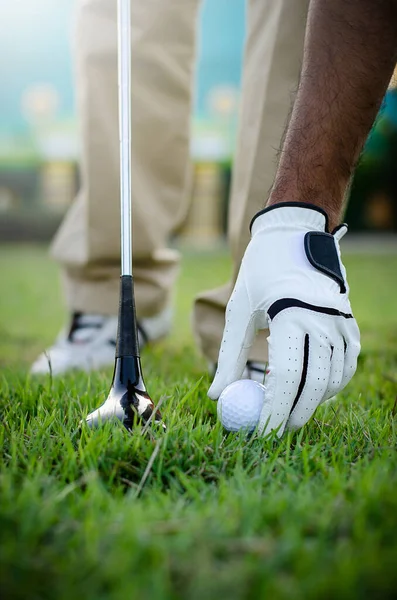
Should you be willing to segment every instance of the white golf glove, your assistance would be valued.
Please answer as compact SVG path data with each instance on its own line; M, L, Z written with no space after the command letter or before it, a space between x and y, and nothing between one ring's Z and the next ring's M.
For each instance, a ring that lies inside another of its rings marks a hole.
M286 203L272 206L258 213L251 223L252 237L244 255L237 280L226 310L226 321L216 375L208 393L210 398L217 399L227 385L241 378L257 330L269 328L270 334L268 338L269 355L265 381L265 401L259 424L259 431L267 433L276 428L280 437L285 428L294 429L303 426L312 416L319 404L341 391L354 375L360 350L360 336L357 324L351 313L345 269L341 261L339 241L348 229L343 224L331 234L327 232L327 215L315 206L297 203Z

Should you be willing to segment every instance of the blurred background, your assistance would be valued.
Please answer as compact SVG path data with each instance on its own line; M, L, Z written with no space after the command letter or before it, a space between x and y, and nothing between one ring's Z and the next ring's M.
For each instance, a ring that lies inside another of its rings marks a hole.
M72 74L71 37L74 3L69 0L0 0L0 21L3 27L0 42L0 240L49 240L74 197L78 186L78 165L79 145L75 112ZM205 246L223 239L225 235L227 204L236 134L245 22L245 0L234 0L231 12L229 0L206 0L201 11L199 43L200 56L192 118L192 135L191 152L195 171L191 212L181 236L188 243ZM346 219L352 230L389 233L397 230L397 89L391 86L386 96L383 108L369 139L353 182Z

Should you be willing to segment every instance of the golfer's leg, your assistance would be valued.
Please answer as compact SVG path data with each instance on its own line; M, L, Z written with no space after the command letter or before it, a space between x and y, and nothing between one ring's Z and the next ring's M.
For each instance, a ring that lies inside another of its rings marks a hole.
M200 295L196 300L194 315L194 326L201 349L210 361L216 362L224 326L224 313L249 237L249 224L253 215L262 208L273 181L277 165L277 153L291 106L291 95L297 88L302 58L305 27L309 0L250 0L247 13L247 37L242 84L242 99L237 150L234 166L229 215L229 240L231 245L234 268L233 280L223 287ZM250 356L252 360L263 361L266 353L265 334L259 336Z
M185 214L186 186L189 175L189 124L192 74L195 50L195 28L198 0L132 0L132 178L133 200L133 255L138 316L150 316L160 311L167 305L177 270L178 255L167 248L168 238ZM113 314L117 312L120 263L119 157L117 68L117 2L112 0L79 0L76 33L76 75L77 103L82 135L81 164L81 189L75 204L71 208L54 241L53 252L63 268L68 305L71 309L92 313Z

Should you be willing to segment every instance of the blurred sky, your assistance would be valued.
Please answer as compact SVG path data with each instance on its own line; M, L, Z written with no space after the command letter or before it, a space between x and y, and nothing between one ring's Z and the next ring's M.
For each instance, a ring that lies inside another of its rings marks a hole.
M24 93L29 87L39 84L49 84L55 88L59 97L57 117L61 119L73 118L73 87L70 49L73 13L77 0L0 0L0 21L1 25L0 48L0 134L24 134L28 126L21 110L21 99ZM196 116L205 117L208 109L208 92L215 87L238 87L240 80L242 53L244 34L244 0L205 0L202 8L199 45L201 51L196 89L195 110Z

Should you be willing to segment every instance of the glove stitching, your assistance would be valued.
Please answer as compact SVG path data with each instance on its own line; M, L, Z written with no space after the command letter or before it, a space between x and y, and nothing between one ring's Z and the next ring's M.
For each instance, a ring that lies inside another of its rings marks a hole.
M328 316L339 317L341 316L346 319L354 319L353 315L350 313L346 313L336 308L314 305L298 299L296 298L282 298L272 303L267 312L270 319L274 320L276 316L284 311L291 309L296 308L319 314L323 314Z
M244 258L241 264L241 273L245 289L247 296L250 312L253 312L252 307L252 302L251 297L249 291L249 287L247 284L245 271L245 267Z
M290 419L293 413L293 412L297 406L304 390L306 383L309 363L311 359L310 346L310 341L309 334L306 333L304 340L303 365L302 370L302 374L297 393L292 405L289 415Z
M323 382L326 381L324 392L321 397L316 403L314 410L312 410L310 416L305 419L300 425L301 426L309 421L311 417L317 409L324 401L328 396L330 387L331 369L331 359L329 362L329 374L327 379L323 378ZM294 410L291 412L289 420L294 417L304 404L303 403L303 390L300 398L296 405ZM316 363L312 361L312 357L309 357L308 372L313 370ZM308 408L312 409L312 406L310 406L310 400L313 400L313 396L305 399L309 401ZM317 378L320 383L316 384L321 386L321 378ZM314 389L313 395L316 391L318 394L318 389ZM316 380L313 378L314 382Z
M274 318L270 320L270 324L269 327L271 327L271 324L276 322L282 316L288 311L290 313L300 314L302 312L312 312L298 307L291 307L285 309L277 314ZM322 319L327 321L336 322L333 320L338 320L346 318L339 315L330 315L316 311L314 319ZM355 321L354 317L351 318ZM342 334L339 335L343 337Z

